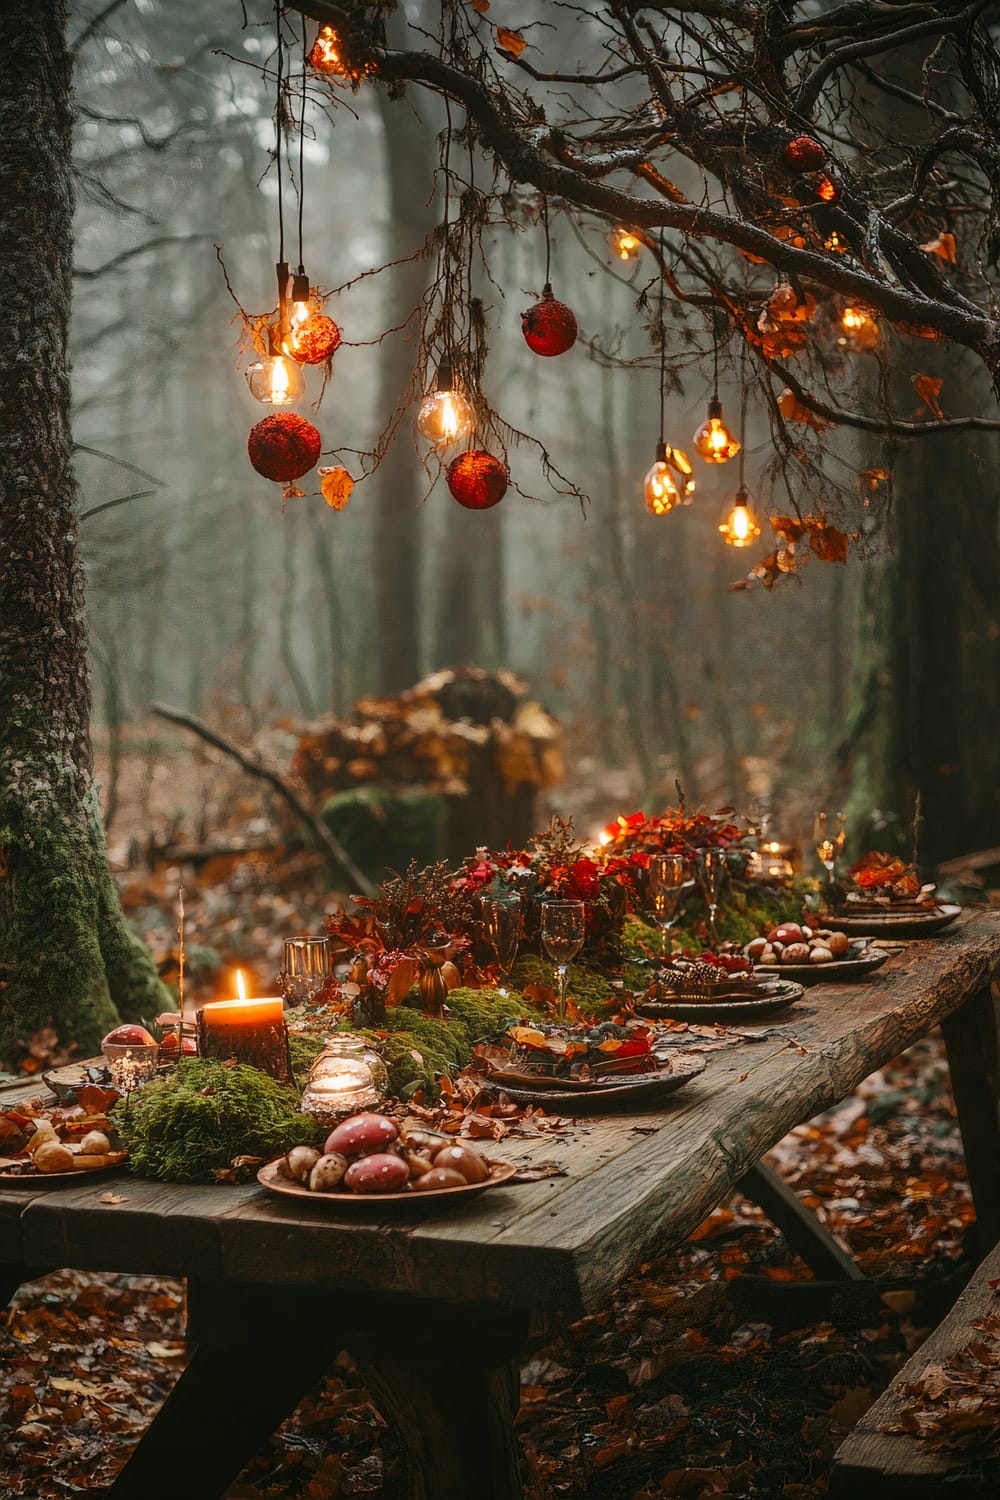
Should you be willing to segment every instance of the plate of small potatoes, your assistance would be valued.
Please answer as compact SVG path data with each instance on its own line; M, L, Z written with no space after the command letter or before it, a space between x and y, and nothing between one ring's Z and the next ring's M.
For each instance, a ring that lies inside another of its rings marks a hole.
M745 946L744 955L753 962L755 970L793 980L805 986L833 982L856 982L881 967L890 958L888 952L873 945L869 937L850 937L846 934L825 928L814 929L794 923L785 923Z

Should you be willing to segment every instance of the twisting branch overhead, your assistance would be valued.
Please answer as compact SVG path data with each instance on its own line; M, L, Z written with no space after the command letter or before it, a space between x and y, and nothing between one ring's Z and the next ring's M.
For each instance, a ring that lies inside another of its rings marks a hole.
M764 468L793 515L770 517L780 545L749 574L769 586L796 568L795 551L842 562L850 539L873 539L891 500L893 454L900 444L941 433L1000 431L1000 314L1000 5L983 0L830 0L690 0L674 5L635 0L563 0L558 8L525 0L517 22L508 0L444 0L410 13L391 0L284 0L335 38L342 67L335 84L386 88L392 96L424 89L445 100L450 130L469 152L470 181L462 200L466 289L472 306L472 263L486 270L479 234L486 224L565 217L589 253L613 275L605 238L626 236L647 262L631 274L637 309L650 333L662 391L696 359L736 342L744 397L769 418L774 443ZM425 381L453 307L430 298L422 309L417 381ZM830 441L835 426L885 440L862 473ZM477 425L501 447L521 439L480 395ZM478 390L485 337L467 343L466 360ZM473 155L492 161L491 186L471 186ZM944 388L938 349L948 346L954 379ZM592 358L614 364L598 333L589 343ZM657 320L650 319L652 285L664 288Z
M974 351L996 383L1000 370L1000 328L992 304L1000 225L992 194L1000 169L1000 65L985 0L895 5L859 0L817 14L803 4L702 3L648 4L635 0L561 7L578 25L526 27L527 36L498 29L485 6L469 6L447 49L395 50L379 45L379 24L390 6L290 0L292 7L337 30L350 54L372 65L382 85L423 84L465 109L471 130L513 184L538 188L565 209L698 243L712 250L714 278L738 300L761 299L735 251L816 292L862 301L910 336L934 334ZM908 102L893 138L873 139L863 108L882 89ZM822 165L803 170L787 157L791 142L805 134L821 148ZM954 236L953 255L926 248L943 235ZM580 41L575 67L567 66L568 31Z

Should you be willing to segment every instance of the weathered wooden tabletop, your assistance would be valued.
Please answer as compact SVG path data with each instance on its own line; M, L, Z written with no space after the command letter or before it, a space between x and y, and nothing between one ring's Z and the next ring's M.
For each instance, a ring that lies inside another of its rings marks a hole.
M236 1282L331 1286L398 1292L445 1302L545 1306L574 1315L597 1306L641 1261L681 1240L786 1131L849 1094L861 1080L952 1014L1000 970L1000 912L965 915L938 938L912 942L865 982L809 988L794 1007L752 1027L763 1039L709 1053L707 1070L654 1113L600 1116L580 1121L569 1133L500 1143L492 1153L520 1163L554 1158L566 1175L489 1191L453 1212L419 1220L295 1204L257 1186L180 1187L119 1176L59 1189L0 1190L0 1264L160 1273ZM126 1201L101 1203L110 1187Z

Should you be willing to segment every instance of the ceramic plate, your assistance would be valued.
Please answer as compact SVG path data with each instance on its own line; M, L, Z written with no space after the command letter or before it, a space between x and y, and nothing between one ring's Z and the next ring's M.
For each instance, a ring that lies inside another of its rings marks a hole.
M540 1077L536 1085L505 1083L502 1071L480 1079L483 1087L493 1093L503 1092L515 1103L541 1105L567 1115L654 1106L662 1099L678 1090L704 1070L706 1063L703 1057L693 1056L689 1058L676 1057L670 1060L670 1066L654 1073L627 1075L616 1081L607 1080L575 1089L546 1087L546 1078Z
M121 1169L127 1159L127 1152L111 1153L116 1158L103 1167L51 1173L33 1172L29 1173L11 1172L11 1159L7 1159L0 1167L0 1187L28 1187L39 1188L57 1186L80 1185L93 1178L103 1176Z
M795 981L806 987L821 983L836 982L852 982L874 971L887 961L889 954L882 949L872 946L846 959L838 959L822 964L800 963L773 965L755 964L755 972Z
M422 1208L439 1207L474 1196L507 1181L516 1174L517 1166L494 1159L489 1162L490 1176L483 1182L427 1191L404 1191L392 1193L364 1194L345 1192L322 1193L309 1191L304 1185L290 1180L279 1173L279 1162L271 1162L257 1172L258 1181L271 1192L326 1209L354 1212L368 1208L419 1213Z
M710 1023L729 1020L750 1020L773 1013L790 1005L803 996L802 984L777 980L767 984L765 995L743 999L734 997L715 1000L697 999L686 1000L682 998L665 1001L646 1001L638 1003L635 1008L637 1014L650 1019L671 1019Z
M891 937L918 937L930 935L940 930L953 921L963 909L956 904L942 904L926 915L917 914L912 911L894 913L890 911L824 916L821 924L827 928L852 934Z

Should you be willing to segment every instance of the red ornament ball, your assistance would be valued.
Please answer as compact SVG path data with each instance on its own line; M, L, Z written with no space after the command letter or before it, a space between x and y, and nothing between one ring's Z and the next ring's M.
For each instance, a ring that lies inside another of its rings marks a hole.
M822 144L812 137L803 135L794 138L786 143L783 149L783 157L788 166L799 172L815 171L823 165L826 159L826 152Z
M470 449L458 455L449 466L447 472L447 485L454 499L465 508L472 510L485 510L499 503L507 490L509 479L508 469L504 463L483 450Z
M296 328L294 347L291 351L295 360L300 364L313 365L322 364L334 354L341 342L341 332L335 320L323 314L313 314Z
M311 423L292 411L278 411L264 418L253 427L248 438L248 454L253 468L264 477L279 482L287 482L299 478L313 468L321 451L321 434Z
M568 351L575 343L578 333L577 319L571 309L564 303L555 299L551 287L548 283L543 290L542 300L521 315L523 336L529 348L538 355L547 357L558 356Z

